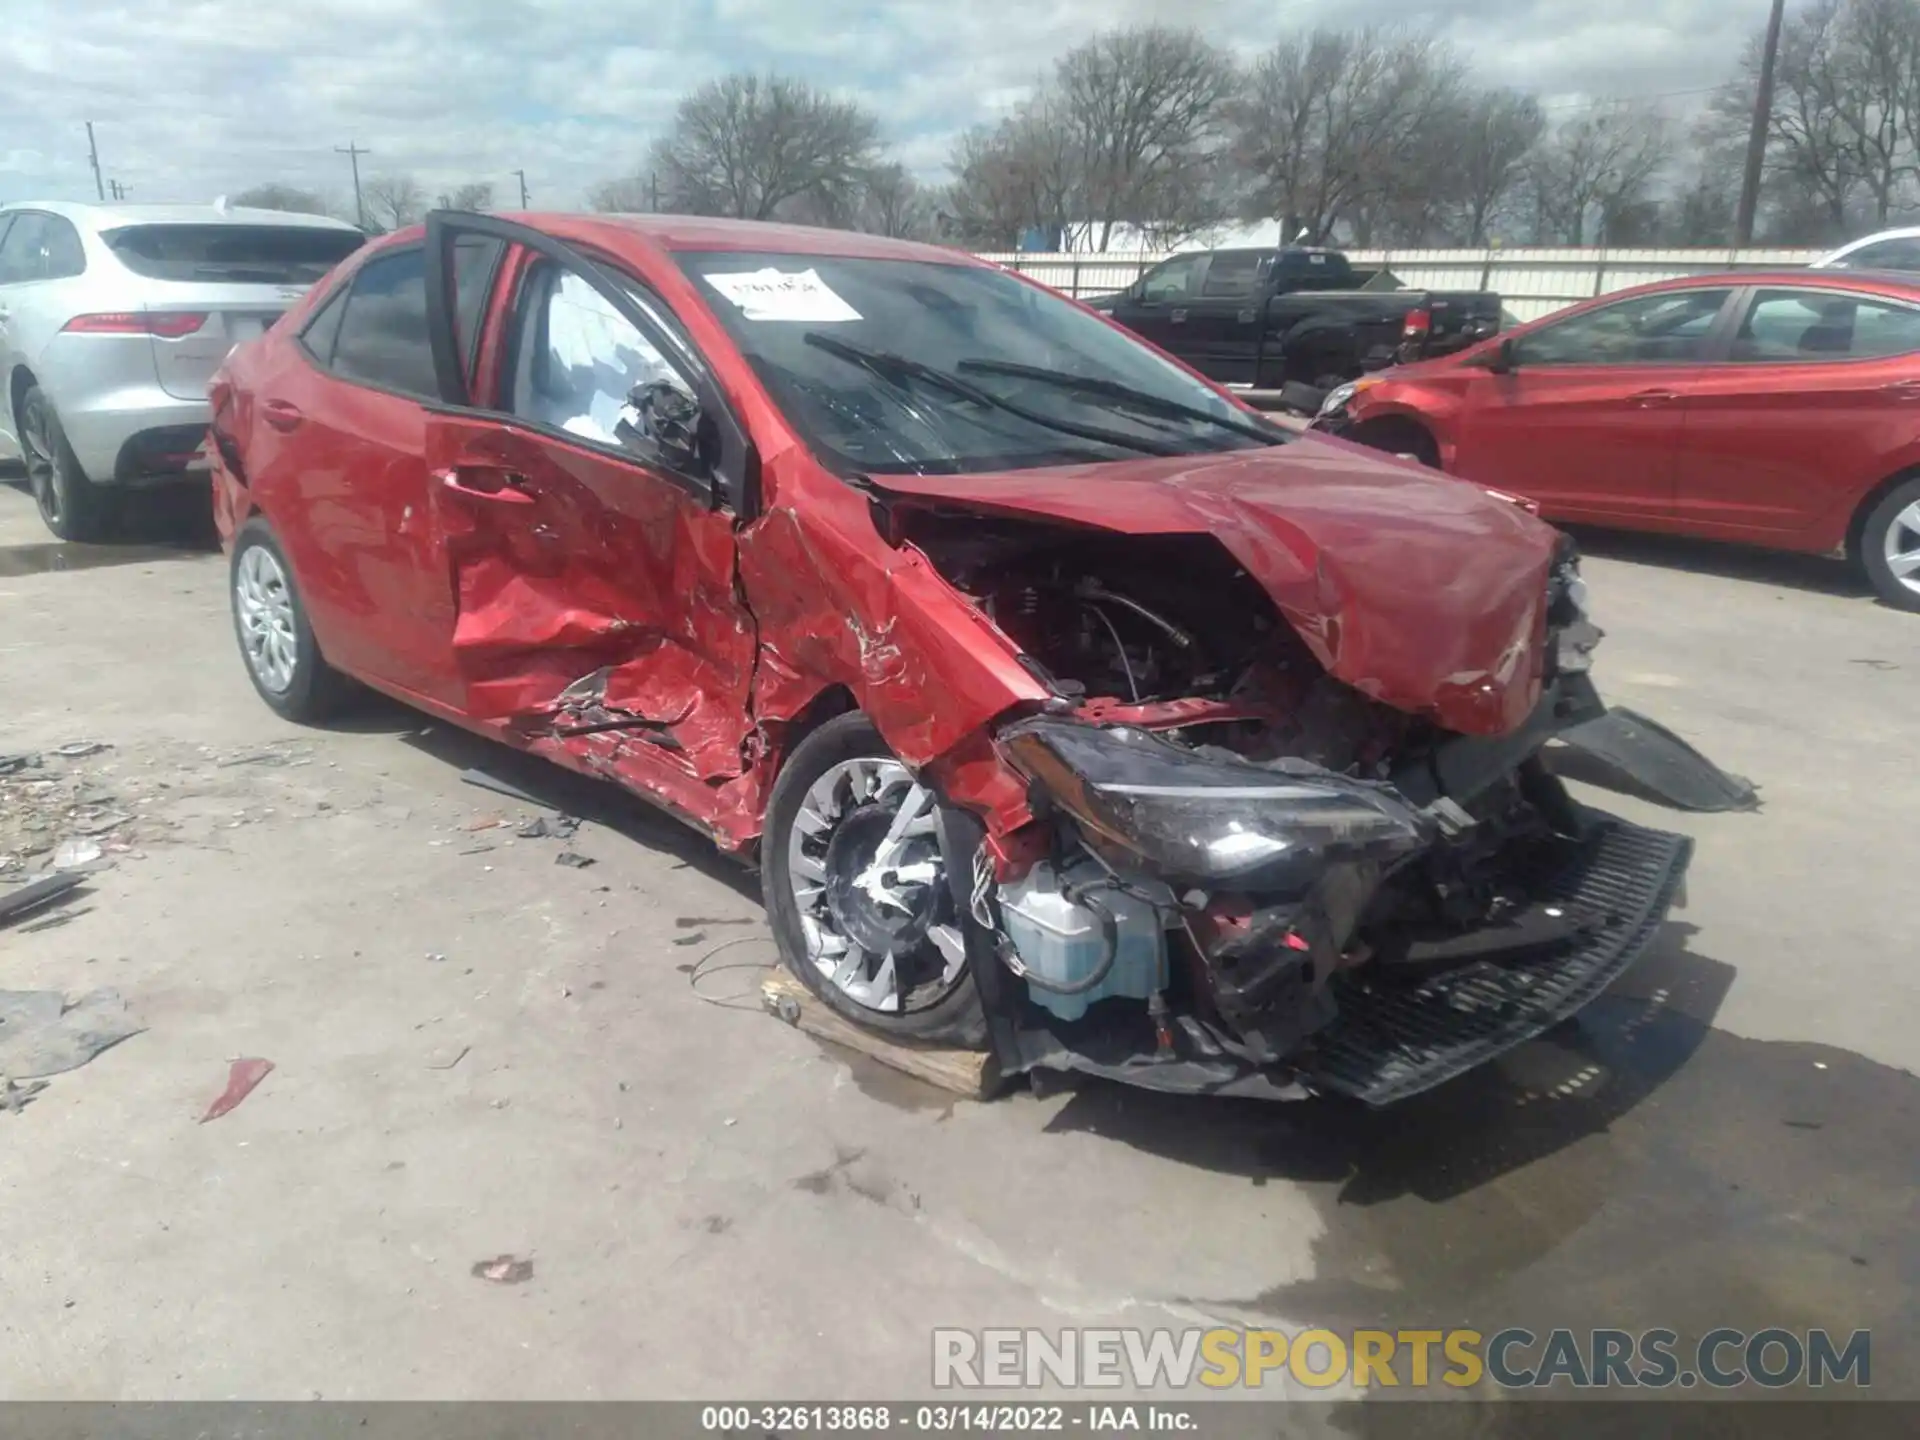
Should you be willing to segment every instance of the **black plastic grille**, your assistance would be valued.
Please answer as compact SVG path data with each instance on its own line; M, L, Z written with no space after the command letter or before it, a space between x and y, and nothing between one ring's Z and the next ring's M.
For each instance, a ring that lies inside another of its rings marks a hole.
M1635 962L1658 931L1691 858L1691 839L1608 818L1591 835L1577 858L1546 880L1534 893L1600 922L1581 938L1533 956L1473 963L1414 981L1360 970L1340 975L1333 983L1339 1017L1315 1039L1313 1058L1301 1069L1301 1078L1316 1089L1349 1095L1372 1105L1384 1105L1435 1086L1537 1035L1583 1007Z

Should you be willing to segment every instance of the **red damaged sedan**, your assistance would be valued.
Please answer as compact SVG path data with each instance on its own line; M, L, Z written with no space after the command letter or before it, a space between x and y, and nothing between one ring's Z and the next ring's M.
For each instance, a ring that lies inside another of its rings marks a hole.
M214 385L217 517L230 554L235 628L253 685L283 716L319 718L356 680L473 730L623 786L758 864L783 960L825 1003L892 1036L990 1047L1008 1072L1062 1067L1173 1091L1395 1100L1475 1065L1576 1011L1637 958L1658 930L1688 861L1687 841L1585 809L1561 787L1549 755L1574 750L1622 784L1701 808L1751 804L1751 792L1653 724L1601 704L1586 673L1596 641L1570 542L1508 499L1341 445L1293 437L1083 307L962 254L873 237L718 220L437 215L359 252L263 338L233 353Z
M1668 532L1848 557L1890 606L1920 611L1920 286L1910 274L1837 270L1797 270L1698 276L1620 292L1562 311L1454 356L1382 372L1329 393L1315 428L1420 459L1469 480L1527 496L1550 519Z

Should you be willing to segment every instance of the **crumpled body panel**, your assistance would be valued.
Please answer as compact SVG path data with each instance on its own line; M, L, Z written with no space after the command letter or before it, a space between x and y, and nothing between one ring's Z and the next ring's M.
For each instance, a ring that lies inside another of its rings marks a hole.
M1130 534L1210 533L1258 581L1329 672L1369 697L1463 733L1499 734L1523 722L1538 699L1547 589L1556 533L1524 510L1466 483L1307 439L1280 449L1149 460L988 476L888 476L878 482L892 493Z

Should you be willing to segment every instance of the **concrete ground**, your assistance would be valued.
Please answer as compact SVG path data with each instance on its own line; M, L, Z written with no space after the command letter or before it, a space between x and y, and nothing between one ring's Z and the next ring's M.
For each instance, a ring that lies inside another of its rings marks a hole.
M1920 1158L1920 990L1912 947L1920 617L1881 609L1828 564L1590 536L1605 692L1666 722L1764 789L1762 813L1690 818L1618 801L1625 812L1699 837L1689 895L1653 954L1570 1030L1395 1110L1179 1101L1102 1086L963 1104L819 1045L757 1012L754 968L770 956L753 879L638 804L377 701L329 731L284 724L251 694L230 634L221 558L191 546L50 547L23 492L0 484L0 753L100 740L113 748L42 766L105 830L110 865L73 904L0 933L0 989L119 990L147 1027L0 1120L0 1394L10 1398L401 1398L906 1397L928 1392L933 1326L1511 1324L1874 1328L1875 1390L1910 1394L1920 1256L1910 1233ZM565 845L493 826L542 813L460 782L480 762L588 821ZM230 1115L199 1124L237 1056L271 1059L274 1071ZM491 1284L472 1269L500 1255L532 1262L523 1284Z

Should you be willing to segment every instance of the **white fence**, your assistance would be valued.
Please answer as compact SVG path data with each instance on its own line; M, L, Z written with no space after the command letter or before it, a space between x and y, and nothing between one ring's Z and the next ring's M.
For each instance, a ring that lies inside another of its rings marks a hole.
M1404 288L1444 290L1492 290L1502 295L1510 320L1527 321L1584 299L1652 281L1726 270L1805 266L1822 253L1810 250L1692 248L1658 250L1644 249L1365 250L1347 252L1355 269L1387 271ZM1084 254L1000 253L981 256L1079 298L1122 289L1171 252Z

